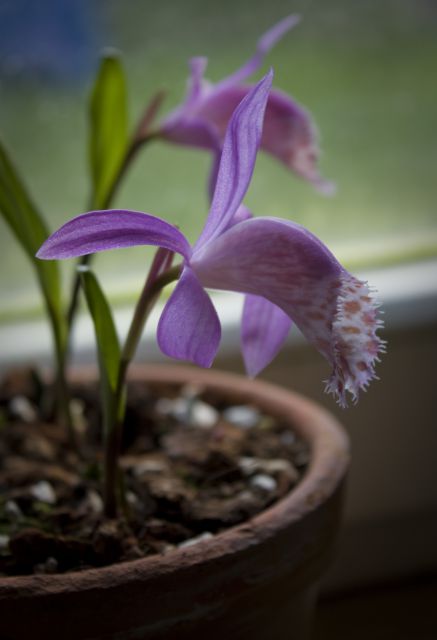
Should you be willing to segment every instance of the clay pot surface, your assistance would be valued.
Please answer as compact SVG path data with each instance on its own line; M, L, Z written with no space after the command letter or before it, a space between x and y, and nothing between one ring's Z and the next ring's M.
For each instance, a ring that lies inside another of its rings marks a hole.
M248 521L192 546L126 563L70 574L13 577L0 579L0 639L5 640L45 639L68 640L96 639L113 640L195 640L199 638L210 640L300 640L305 637L317 593L318 581L329 561L340 516L344 480L349 460L348 440L342 428L330 414L312 402L292 392L260 381L222 372L170 365L134 366L130 372L131 379L178 385L188 383L204 385L233 402L256 404L263 412L288 420L310 445L312 458L308 471L295 489L275 505ZM85 369L74 374L74 380L84 382L95 380L95 372Z

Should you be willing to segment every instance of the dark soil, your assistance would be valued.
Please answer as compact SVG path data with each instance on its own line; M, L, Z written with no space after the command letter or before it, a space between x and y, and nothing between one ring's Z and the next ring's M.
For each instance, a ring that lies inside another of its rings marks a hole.
M33 370L19 370L9 374L0 385L0 576L74 571L135 559L158 553L169 553L175 548L192 544L248 519L281 498L298 483L308 464L309 454L307 446L288 426L250 406L232 406L201 388L185 387L178 389L131 384L130 388L121 462L124 499L122 512L117 520L104 519L101 492L102 477L101 424L97 387L75 388L72 407L77 435L81 444L80 455L71 448L66 431L50 421L50 394Z

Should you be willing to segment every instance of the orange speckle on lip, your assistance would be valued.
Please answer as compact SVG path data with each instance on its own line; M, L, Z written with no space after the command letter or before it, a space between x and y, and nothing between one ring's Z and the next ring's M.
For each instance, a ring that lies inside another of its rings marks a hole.
M361 310L361 306L359 302L355 300L351 300L353 301L348 301L344 303L344 308L345 312L350 313L356 313Z
M369 354L373 355L377 355L379 349L378 348L378 342L375 340L370 340L366 342L366 349Z
M353 326L347 326L343 327L343 329L344 332L350 334L357 334L361 333L361 331L359 327Z

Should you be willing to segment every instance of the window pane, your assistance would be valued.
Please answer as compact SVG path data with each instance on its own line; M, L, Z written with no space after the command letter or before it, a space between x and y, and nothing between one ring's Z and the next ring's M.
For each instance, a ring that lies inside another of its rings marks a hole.
M261 155L246 202L255 214L289 217L305 225L327 242L352 267L437 254L436 173L437 90L435 79L437 9L433 3L402 0L349 2L342 0L292 3L305 20L270 53L266 64L275 67L275 83L310 109L321 131L323 153L321 172L339 185L335 197L323 197L267 156ZM40 208L44 211L52 228L87 208L87 129L85 105L101 46L112 45L123 51L129 82L132 124L153 92L164 86L169 91L164 111L168 110L183 97L189 56L202 54L209 57L208 77L214 82L236 68L252 53L258 36L291 9L286 0L223 0L214 4L193 0L150 3L145 0L127 1L54 0L36 3L14 0L1 2L0 10L0 133ZM176 223L194 240L207 211L206 184L210 160L206 153L155 143L145 150L126 180L115 205L152 212ZM0 220L1 289L0 317L19 305L30 307L36 299L29 292L33 282L31 272ZM148 252L140 249L98 256L98 269L113 292L135 290L144 274Z

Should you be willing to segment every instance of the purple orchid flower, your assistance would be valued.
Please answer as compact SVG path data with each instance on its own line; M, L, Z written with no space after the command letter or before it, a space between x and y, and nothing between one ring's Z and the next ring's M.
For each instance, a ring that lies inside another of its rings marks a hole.
M190 60L191 75L187 94L183 103L164 119L160 128L161 136L174 143L212 150L216 155L216 168L228 123L236 107L250 90L250 86L243 84L246 79L260 68L267 53L287 32L299 22L299 16L291 15L274 26L259 39L254 56L235 72L214 85L203 78L208 59L199 56ZM270 94L266 110L261 148L275 157L298 175L312 183L318 190L330 195L335 189L333 183L323 179L316 168L319 155L318 136L315 126L306 110L287 95L274 89ZM211 181L214 185L215 171L213 166Z
M377 316L377 307L366 285L345 270L322 242L298 224L277 218L248 218L240 205L250 183L261 138L263 118L272 78L272 71L244 97L233 115L226 134L212 204L203 230L193 248L177 228L163 220L146 213L125 210L95 211L78 216L64 225L43 244L37 255L44 259L63 259L116 248L140 245L156 245L180 254L184 260L180 278L161 315L158 327L158 344L166 355L207 367L211 366L219 345L222 330L216 311L206 291L205 287L247 293L250 297L243 318L243 330L253 362L265 364L277 350L278 336L275 329L286 318L288 328L292 319L306 337L332 365L333 370L326 389L337 396L341 405L346 405L346 390L355 398L374 376L374 365L383 344L375 332L382 323ZM258 341L260 323L255 316L259 300L269 301L268 316L261 321L266 335ZM254 325L256 338L251 338Z

